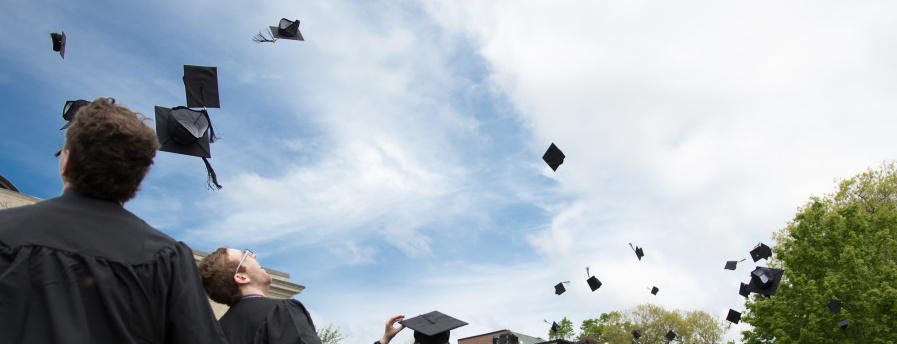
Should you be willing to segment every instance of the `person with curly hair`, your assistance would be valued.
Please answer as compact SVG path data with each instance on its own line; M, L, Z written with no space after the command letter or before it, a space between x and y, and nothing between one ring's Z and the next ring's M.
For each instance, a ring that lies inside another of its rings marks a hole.
M153 162L159 143L146 118L109 98L99 98L77 111L66 132L66 141L60 153L59 168L64 187L62 195L31 205L0 211L0 321L3 325L3 342L18 343L226 343L202 288L191 249L157 230L124 208L123 204L134 197Z

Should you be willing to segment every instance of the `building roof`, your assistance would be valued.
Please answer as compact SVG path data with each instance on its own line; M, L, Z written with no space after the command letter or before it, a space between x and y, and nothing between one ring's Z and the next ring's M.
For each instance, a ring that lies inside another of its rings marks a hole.
M508 334L512 334L518 337L519 344L535 344L545 342L543 338L529 336L524 334L512 331L506 329L491 332L458 339L459 342L463 340L490 335L498 335L504 333Z

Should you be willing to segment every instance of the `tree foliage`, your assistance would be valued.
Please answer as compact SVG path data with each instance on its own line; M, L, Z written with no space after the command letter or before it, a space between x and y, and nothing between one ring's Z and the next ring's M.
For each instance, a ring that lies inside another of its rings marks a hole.
M672 343L719 343L725 331L724 320L718 319L703 311L669 311L660 306L649 304L644 304L631 309L618 312L604 313L597 319L590 319L583 321L580 338L591 337L596 339L600 342L623 343L664 344L669 343L664 336L668 331L673 330L677 336ZM639 330L641 337L636 341L632 335L632 330ZM600 331L600 335L594 334Z
M580 327L580 333L578 337L579 339L588 338L598 339L603 338L604 333L604 329L607 323L616 313L612 312L613 313L603 313L596 319L587 319L583 321Z
M568 340L575 337L575 332L573 327L573 323L565 317L558 323L560 330L556 331L549 330L548 336L550 341L558 339Z
M745 343L892 343L897 342L897 258L897 165L892 162L840 182L837 193L822 198L814 197L798 211L793 221L775 235L776 244L770 265L785 269L784 276L776 294L769 298L752 295L746 304L747 311L741 319L754 327L742 333ZM843 305L841 313L830 312L827 305L830 299L841 300ZM847 329L838 328L837 323L845 319L851 319Z
M317 329L317 334L322 343L323 344L339 344L341 340L342 340L346 337L339 332L339 328L334 328L332 324L328 324L328 325Z

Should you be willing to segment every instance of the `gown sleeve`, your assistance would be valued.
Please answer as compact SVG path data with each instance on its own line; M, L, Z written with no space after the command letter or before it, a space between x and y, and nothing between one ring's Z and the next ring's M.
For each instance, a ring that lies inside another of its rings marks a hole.
M202 286L193 257L192 251L183 242L178 242L176 252L171 261L172 274L166 319L166 343L226 343L223 333L215 317Z

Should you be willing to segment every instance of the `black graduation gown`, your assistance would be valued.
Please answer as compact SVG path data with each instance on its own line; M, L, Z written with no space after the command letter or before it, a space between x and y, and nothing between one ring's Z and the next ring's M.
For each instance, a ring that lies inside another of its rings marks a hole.
M220 318L219 322L227 340L231 344L279 344L283 343L308 344L321 344L310 316L306 309L299 301L292 299L275 299L264 297L253 297L249 296L241 299L235 304Z
M192 252L185 244L176 241L156 230L115 202L89 198L73 192L66 192L61 196L32 205L0 211L0 342L9 343L223 343L224 339L201 285Z

